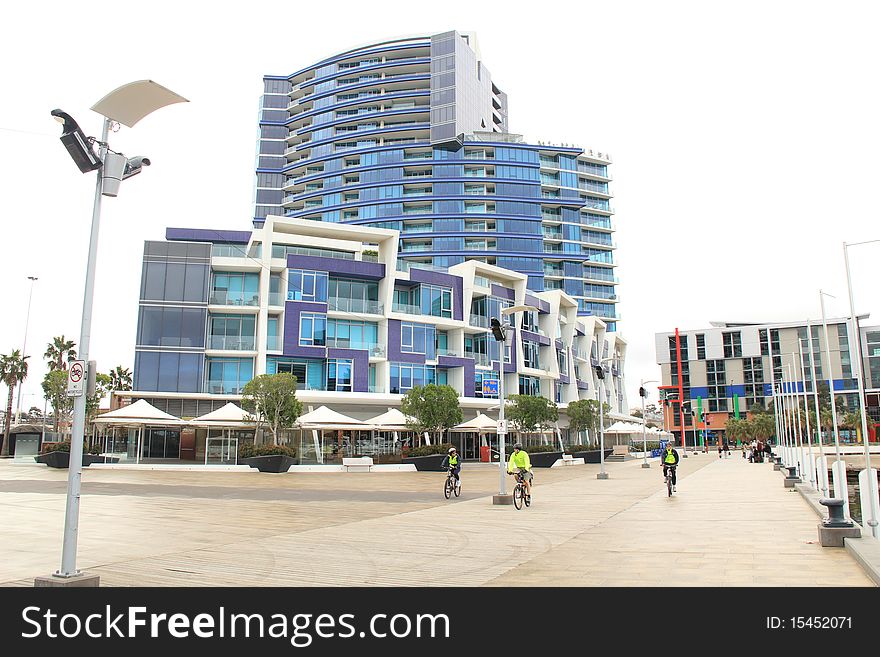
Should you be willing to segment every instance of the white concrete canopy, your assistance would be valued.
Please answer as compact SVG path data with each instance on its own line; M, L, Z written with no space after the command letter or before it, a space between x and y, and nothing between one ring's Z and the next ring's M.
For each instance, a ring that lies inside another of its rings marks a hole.
M93 420L97 424L134 425L173 425L186 424L183 420L162 411L151 405L145 400L141 399L127 406L100 415Z
M130 128L146 116L160 108L177 103L190 101L151 80L141 80L123 85L109 93L91 107L93 111Z

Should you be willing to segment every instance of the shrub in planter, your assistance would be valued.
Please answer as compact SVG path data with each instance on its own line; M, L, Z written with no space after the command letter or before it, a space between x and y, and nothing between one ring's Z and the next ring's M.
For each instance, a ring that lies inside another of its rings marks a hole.
M530 454L549 452L557 452L561 451L557 445L551 444L547 444L543 445L525 445L524 450Z
M296 457L297 452L295 448L287 445L256 445L248 443L240 446L239 451L239 458L249 458L257 456L281 455L283 456Z
M411 449L407 452L407 456L410 457L426 456L440 454L445 455L453 445L449 443L425 445Z
M443 443L444 444L427 445L409 450L406 457L401 459L402 463L407 464L412 464L416 466L417 471L422 471L443 472L441 464L447 453L449 448L453 446L449 443Z

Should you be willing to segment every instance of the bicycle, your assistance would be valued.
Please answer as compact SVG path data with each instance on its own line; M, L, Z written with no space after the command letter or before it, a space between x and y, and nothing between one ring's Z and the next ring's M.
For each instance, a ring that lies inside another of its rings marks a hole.
M673 493L673 475L675 471L676 466L667 466L667 473L665 476L665 481L667 488L668 496L671 497Z
M456 497L460 497L461 487L461 482L454 477L452 468L449 468L447 472L447 478L444 485L444 494L446 499L449 499L453 493Z
M513 502L516 509L519 510L524 506L530 506L530 494L528 494L524 479L521 472L514 473L516 483L513 490Z

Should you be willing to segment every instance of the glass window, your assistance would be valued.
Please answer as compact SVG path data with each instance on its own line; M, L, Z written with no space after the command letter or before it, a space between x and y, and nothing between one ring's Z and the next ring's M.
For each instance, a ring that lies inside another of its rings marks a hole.
M424 365L405 363L399 363L393 362L390 367L391 373L390 383L391 387L390 392L394 394L404 394L414 387L437 383L446 383L446 375L445 370L439 370L442 374L438 379L438 372L435 366Z
M208 348L219 350L255 350L255 339L256 319L255 315L211 314L208 320L209 333Z
M325 346L326 324L327 320L326 315L313 313L302 313L300 317L300 324L299 345L304 346Z
M288 274L288 288L287 301L296 301L326 302L328 294L328 273L324 272L305 270L289 269Z
M240 394L245 384L253 378L253 359L225 358L208 358L207 363L207 375L205 392L216 394Z
M341 391L352 392L353 361L349 359L329 359L328 365L327 389L333 391Z

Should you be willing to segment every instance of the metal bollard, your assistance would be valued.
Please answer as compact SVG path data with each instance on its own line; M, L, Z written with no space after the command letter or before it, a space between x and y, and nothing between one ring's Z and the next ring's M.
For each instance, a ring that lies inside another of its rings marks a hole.
M861 531L852 521L844 516L844 499L825 498L819 500L820 504L827 507L829 511L829 517L818 525L820 544L824 547L844 547L844 538L861 538Z
M823 524L827 527L854 527L853 521L844 517L844 499L825 498L819 500L820 504L828 508L829 516L827 519L823 520Z
M783 468L783 469L788 471L784 479L784 487L794 489L794 485L801 482L801 479L796 475L797 466L787 466Z

